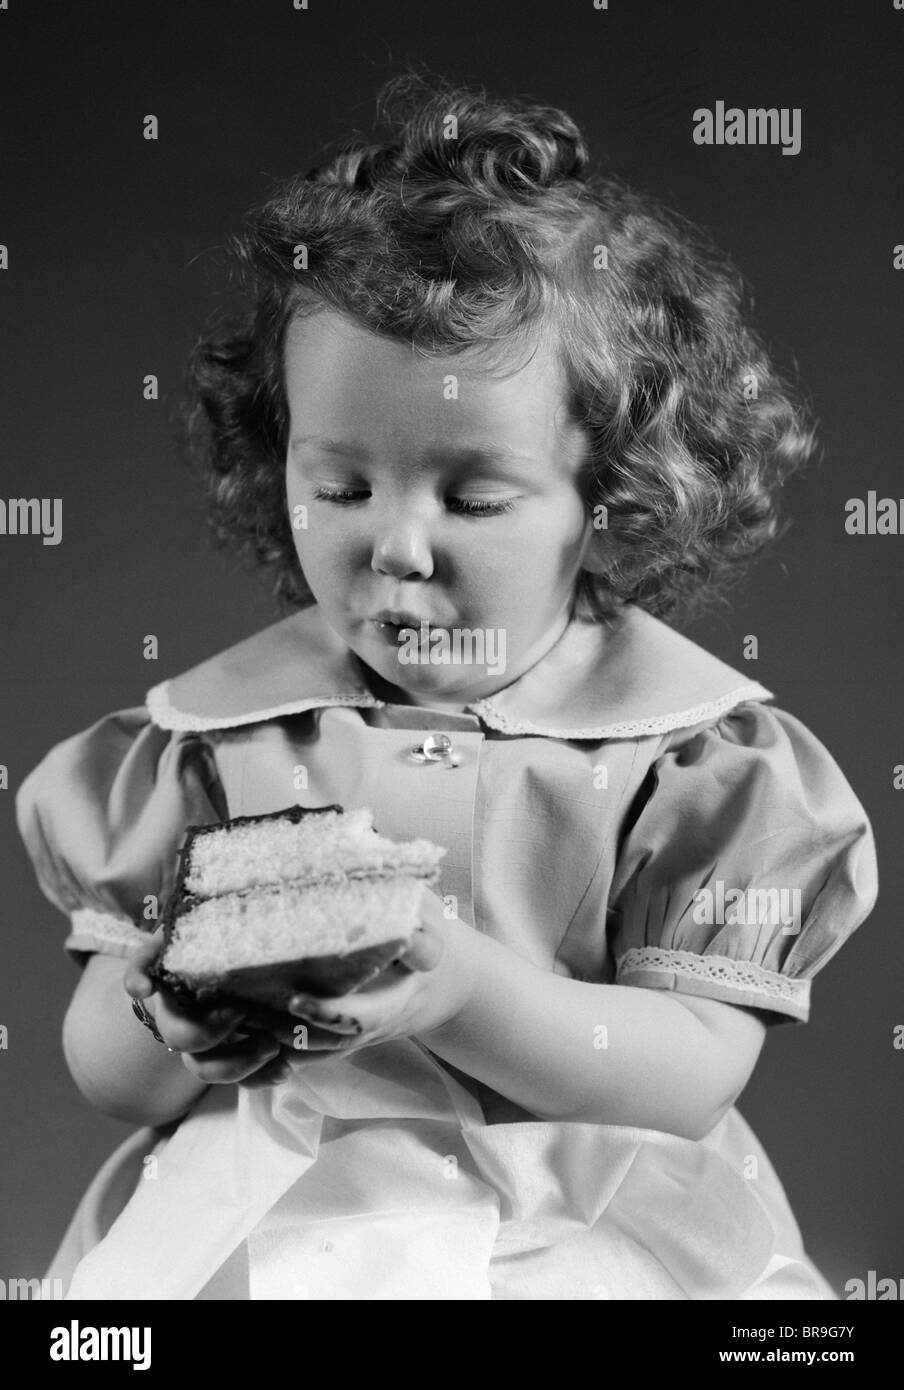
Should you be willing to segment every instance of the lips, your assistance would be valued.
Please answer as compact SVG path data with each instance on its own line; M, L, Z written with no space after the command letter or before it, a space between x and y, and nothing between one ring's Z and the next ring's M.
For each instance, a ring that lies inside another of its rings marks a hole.
M436 623L425 615L414 614L406 610L382 609L369 620L380 628L412 628L419 632L423 623L433 630L446 627L448 625Z
M373 626L378 637L395 649L403 643L410 644L412 640L421 648L425 647L431 639L433 632L445 630L425 616L400 609L382 609L368 622Z
M404 610L382 609L370 620L384 626L407 627L419 628L422 622L430 623L428 618Z

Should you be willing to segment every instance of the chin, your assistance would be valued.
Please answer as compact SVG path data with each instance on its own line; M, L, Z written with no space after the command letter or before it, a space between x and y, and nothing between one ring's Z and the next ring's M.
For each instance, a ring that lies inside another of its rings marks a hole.
M476 697L473 693L473 687L465 690L447 685L439 681L411 679L407 671L403 673L397 669L393 676L386 676L392 683L412 697L435 698L450 701L454 700L465 702Z

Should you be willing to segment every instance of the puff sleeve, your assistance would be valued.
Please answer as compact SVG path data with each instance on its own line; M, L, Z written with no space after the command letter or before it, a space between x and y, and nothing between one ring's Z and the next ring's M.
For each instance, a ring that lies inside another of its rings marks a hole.
M653 764L628 817L610 897L610 938L618 983L674 990L768 1010L770 1023L808 1020L811 981L872 910L878 889L875 847L867 816L835 761L814 735L792 715L755 703L742 704L718 722L675 738Z
M153 724L144 706L110 713L88 729L56 745L22 782L16 797L17 824L44 895L71 919L71 932L63 945L80 962L84 952L126 956L154 925L153 915L148 916L146 898L153 894L160 907L173 886L181 841L188 824L209 823L226 818L225 798L210 745L200 734L166 731Z

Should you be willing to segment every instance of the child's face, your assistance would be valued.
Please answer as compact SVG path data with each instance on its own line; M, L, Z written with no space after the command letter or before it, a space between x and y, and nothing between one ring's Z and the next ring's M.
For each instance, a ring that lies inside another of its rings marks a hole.
M547 653L567 626L577 577L592 535L591 518L578 490L578 475L589 446L582 429L566 418L561 372L544 348L512 375L491 377L475 355L417 357L408 344L381 338L331 310L291 324L286 338L285 373L291 424L287 464L287 495L297 551L308 584L329 623L368 667L407 695L407 702L455 708L507 686ZM420 647L377 619L387 609L409 627L427 621L431 637Z

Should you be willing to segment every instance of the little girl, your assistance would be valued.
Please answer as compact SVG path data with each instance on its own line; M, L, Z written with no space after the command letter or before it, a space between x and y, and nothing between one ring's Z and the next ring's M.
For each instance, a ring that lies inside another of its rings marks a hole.
M700 231L614 180L590 174L582 135L565 112L440 85L394 82L383 100L397 143L346 148L328 164L283 185L233 244L254 299L246 320L199 343L193 357L190 441L204 471L213 526L270 569L288 615L56 746L20 787L18 821L44 893L72 918L67 948L84 968L64 1025L64 1052L80 1090L103 1111L143 1127L106 1162L79 1207L50 1271L78 1299L822 1299L836 1296L806 1255L780 1182L736 1107L770 1026L808 1019L811 980L873 907L876 864L867 818L830 754L760 686L665 625L715 593L777 532L774 491L814 444L802 412L745 323L738 277ZM372 808L378 830L398 840L424 835L448 850L413 948L364 991L320 1003L298 996L285 1016L240 1008L189 1013L147 977L186 827L298 805Z

